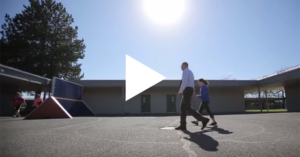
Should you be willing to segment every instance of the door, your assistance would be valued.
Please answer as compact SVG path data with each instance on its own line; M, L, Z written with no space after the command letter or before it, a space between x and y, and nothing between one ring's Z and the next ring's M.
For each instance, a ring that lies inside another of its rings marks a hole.
M176 113L176 95L167 95L167 113Z
M151 96L149 95L142 95L141 98L141 112L144 113L150 113L151 111Z

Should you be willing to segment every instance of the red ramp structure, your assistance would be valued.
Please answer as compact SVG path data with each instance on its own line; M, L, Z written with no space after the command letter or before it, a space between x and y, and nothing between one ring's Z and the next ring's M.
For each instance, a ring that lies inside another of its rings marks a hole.
M29 119L50 119L61 118L65 118L72 119L72 117L59 102L59 101L56 100L56 98L51 96L47 99L39 106L28 115L24 118L24 120Z

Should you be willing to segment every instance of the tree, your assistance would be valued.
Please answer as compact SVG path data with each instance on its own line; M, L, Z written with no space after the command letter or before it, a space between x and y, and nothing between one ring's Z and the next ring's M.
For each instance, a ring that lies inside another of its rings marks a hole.
M223 78L223 80L236 80L230 73L229 75Z
M29 6L24 6L22 13L17 14L12 18L6 14L5 17L5 22L2 26L0 45L1 43L1 63L16 68L45 77L50 78L55 76L60 78L73 80L83 78L85 74L81 74L81 66L78 62L79 59L83 59L86 47L83 39L78 39L78 26L72 27L74 20L71 15L67 13L66 8L60 3L58 3L53 0L29 0L30 4Z

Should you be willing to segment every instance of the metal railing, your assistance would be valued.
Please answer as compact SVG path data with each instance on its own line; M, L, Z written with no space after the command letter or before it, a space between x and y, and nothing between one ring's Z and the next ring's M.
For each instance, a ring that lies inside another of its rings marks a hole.
M290 71L300 68L300 64L292 67L290 67L285 69L279 70L275 73L274 73L267 75L266 75L262 77L257 79L258 80L260 80L274 76L284 73Z

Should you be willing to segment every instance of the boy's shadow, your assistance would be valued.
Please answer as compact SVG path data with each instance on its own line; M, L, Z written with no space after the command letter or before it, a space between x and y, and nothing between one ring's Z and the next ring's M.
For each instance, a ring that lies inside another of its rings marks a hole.
M191 133L190 131L186 130L184 131L182 131L186 134L190 136L190 138L184 137L186 139L191 141L192 142L193 142L203 149L207 151L218 151L217 146L219 145L218 141L217 141L211 137L205 134L203 133L205 132L201 132Z

